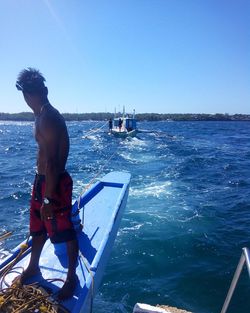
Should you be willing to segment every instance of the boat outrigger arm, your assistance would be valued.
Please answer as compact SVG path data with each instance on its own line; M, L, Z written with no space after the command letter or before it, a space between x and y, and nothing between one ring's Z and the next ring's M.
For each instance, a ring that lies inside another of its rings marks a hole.
M244 248L242 249L242 253L238 264L234 275L227 295L221 311L220 313L226 313L236 287L243 268L245 264L247 268L249 276L250 278L250 252L249 248ZM137 303L134 307L133 313L186 313L192 313L185 310L173 307L171 307L163 305L152 306L147 304L141 303Z
M237 284L244 265L246 264L249 276L250 278L250 252L249 248L246 248L246 247L242 249L242 253L238 264L234 275L229 289L228 293L221 311L221 313L226 313L228 308L235 289Z

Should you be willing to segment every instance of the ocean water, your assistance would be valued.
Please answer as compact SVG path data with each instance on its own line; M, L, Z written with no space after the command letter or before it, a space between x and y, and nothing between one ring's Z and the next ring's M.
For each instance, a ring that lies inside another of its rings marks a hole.
M185 309L197 313L219 313L221 309L243 247L250 247L250 122L142 122L137 124L141 131L136 138L120 139L109 136L103 122L70 122L68 126L71 144L70 154L67 167L74 181L74 197L78 196L89 183L111 171L129 171L132 175L129 198L111 256L107 265L102 284L94 301L94 313L114 312L119 313L131 313L135 302L144 302L150 304L165 304ZM6 253L26 238L28 231L30 193L34 177L36 156L36 145L33 138L33 123L0 122L0 232L13 231L12 237L0 243L0 253ZM228 312L233 313L250 313L250 280L245 266Z

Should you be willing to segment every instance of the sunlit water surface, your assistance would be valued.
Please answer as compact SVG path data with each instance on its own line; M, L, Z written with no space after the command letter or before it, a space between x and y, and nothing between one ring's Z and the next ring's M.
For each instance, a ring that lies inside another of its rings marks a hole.
M142 122L137 124L141 131L136 138L120 139L109 136L103 122L70 122L68 126L71 144L70 156L68 160L68 169L74 181L74 197L78 196L91 181L111 171L129 171L132 175L129 198L114 247L103 278L103 283L94 301L94 313L114 312L131 313L135 302L145 302L151 304L166 304L189 310L195 313L216 313L220 311L243 248L250 247L250 122ZM0 122L0 221L1 233L8 230L13 232L12 237L0 243L0 253L6 253L26 238L28 232L29 216L29 198L35 171L36 153L36 145L33 138L33 123ZM250 283L245 268L228 312L241 313L250 312Z

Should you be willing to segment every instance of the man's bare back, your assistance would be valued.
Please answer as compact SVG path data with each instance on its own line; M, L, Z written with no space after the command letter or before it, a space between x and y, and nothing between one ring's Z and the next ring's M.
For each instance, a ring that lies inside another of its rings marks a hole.
M48 103L42 107L41 112L36 118L35 123L35 138L38 144L37 169L39 174L46 174L46 169L47 161L54 162L53 166L57 168L58 173L64 172L67 159L69 151L69 138L65 122L59 112ZM51 156L53 156L53 160L51 160Z

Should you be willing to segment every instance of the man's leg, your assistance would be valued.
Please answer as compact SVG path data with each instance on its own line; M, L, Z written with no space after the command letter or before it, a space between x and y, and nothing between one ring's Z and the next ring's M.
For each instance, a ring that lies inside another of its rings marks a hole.
M28 266L21 275L14 280L14 282L18 281L22 284L24 284L26 279L38 274L40 272L39 265L39 261L42 250L44 245L46 241L47 235L45 234L41 234L43 235L35 236L32 239L32 245L31 256L30 261Z
M68 263L68 270L67 277L66 281L63 286L59 292L58 297L61 300L72 297L73 296L77 281L76 270L77 261L78 255L78 243L77 238L73 240L67 242Z

